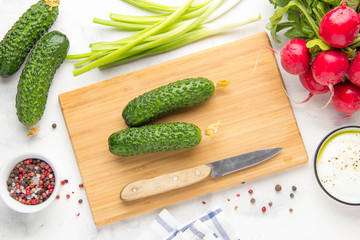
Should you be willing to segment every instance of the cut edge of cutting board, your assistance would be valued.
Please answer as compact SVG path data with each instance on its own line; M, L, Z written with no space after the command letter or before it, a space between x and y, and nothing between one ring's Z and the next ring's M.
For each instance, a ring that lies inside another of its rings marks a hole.
M141 75L141 73L149 71L155 68L164 68L170 64L180 62L187 59L198 56L210 51L216 51L236 42L259 37L260 38L266 38L267 44L271 47L271 43L268 36L264 31L235 41L201 51L175 59L126 74L89 85L84 87L60 94L59 97L59 101L70 138L78 166L80 170L80 173L85 182L84 186L88 196L85 177L83 172L81 160L79 158L78 153L74 145L74 140L75 136L69 130L71 124L68 120L67 113L63 105L72 104L67 100L79 95L86 95L86 92L98 87L101 86L107 87L108 85L127 78L127 76ZM251 171L245 171L243 178L245 182L251 179L269 174L306 163L308 162L308 158L304 144L300 134L294 114L290 104L288 102L292 117L297 130L297 136L299 139L302 151L303 157L294 164L284 164L276 169L272 168L271 164L267 166L265 170L261 168L263 165L256 166L251 168ZM126 216L119 216L99 217L94 213L93 204L88 195L90 208L93 215L94 221L97 226L101 226L119 220L139 214L159 208L160 207L151 207L145 210L144 207L135 210ZM226 186L214 188L212 191L238 184L237 182L232 182L230 177L224 177L224 182ZM274 67L277 72L281 84L283 85L283 81L274 55L272 53L272 61L274 61ZM181 197L175 200L173 199L164 205L164 206L188 199L185 194L181 195L177 194ZM190 192L195 191L189 187L186 187L185 190ZM183 191L180 189L172 192L176 195L177 192ZM285 158L290 156L284 156L280 153L279 155ZM155 200L159 197L154 197L150 198ZM166 195L171 198L171 195ZM200 195L190 197L192 198ZM172 69L171 71L176 71ZM200 194L201 195L207 192ZM291 159L287 161L291 161Z

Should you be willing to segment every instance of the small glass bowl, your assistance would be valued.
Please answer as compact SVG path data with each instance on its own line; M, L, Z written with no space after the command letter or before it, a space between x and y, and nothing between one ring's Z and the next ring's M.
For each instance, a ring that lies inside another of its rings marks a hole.
M55 163L48 157L41 154L35 153L25 153L15 157L5 164L4 164L0 170L0 197L8 207L18 212L23 213L32 213L40 211L48 207L53 201L55 199L60 187L60 178L58 170ZM53 191L47 199L41 203L34 205L27 205L20 202L11 197L7 188L8 188L7 181L9 177L10 173L17 164L22 161L28 159L39 159L45 162L50 166L53 171L54 178L55 182Z
M317 181L324 192L333 199L343 204L356 206L360 205L360 126L354 125L340 127L332 131L324 137L317 148L314 158L314 168ZM351 161L351 164L350 164L346 161ZM359 164L357 168L357 163Z

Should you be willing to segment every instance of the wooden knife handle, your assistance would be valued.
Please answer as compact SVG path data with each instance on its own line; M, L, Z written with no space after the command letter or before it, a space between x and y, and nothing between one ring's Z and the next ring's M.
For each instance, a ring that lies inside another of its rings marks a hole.
M211 171L211 167L204 165L196 167L175 172L148 179L141 180L130 183L124 187L120 194L120 198L127 201L134 200L158 194L166 192L183 187L196 183L206 178L210 175Z

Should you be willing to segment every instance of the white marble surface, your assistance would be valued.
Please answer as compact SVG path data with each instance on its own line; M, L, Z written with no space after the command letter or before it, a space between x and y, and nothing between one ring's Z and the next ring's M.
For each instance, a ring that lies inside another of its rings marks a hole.
M72 76L73 62L66 61L57 72L50 90L45 112L40 124L41 132L31 138L26 136L27 129L18 122L15 109L16 86L21 71L6 79L0 79L0 151L2 155L0 164L6 163L12 156L25 151L34 151L49 155L58 161L62 178L70 180L60 191L61 198L53 203L47 210L34 214L20 214L12 211L0 200L0 239L135 239L141 230L145 229L161 209L156 210L100 227L94 225L84 189L78 189L81 178L57 98L58 94L149 66L238 39L264 30L269 18L274 10L267 0L242 0L244 1L222 20L243 17L252 14L261 13L262 17L261 21L237 29L231 32L206 39L167 53L142 59L114 68L102 71L94 70L76 78ZM309 162L303 165L263 177L166 207L181 222L186 222L207 211L219 207L224 209L241 239L359 239L358 235L360 223L360 207L342 205L327 197L317 184L313 170L313 156L318 143L333 128L347 124L355 124L359 122L359 113L341 123L326 120L340 117L331 107L319 110L328 96L314 97L310 103L302 105L292 105L308 154ZM118 31L91 23L93 16L107 18L110 12L137 14L141 12L119 0L98 1L94 0L61 0L60 14L52 29L56 29L66 34L69 38L71 45L69 53L87 52L89 42L118 39L126 35ZM0 0L0 39L18 18L36 0ZM303 100L307 95L295 77L281 71L291 99ZM267 205L270 200L273 204L264 215L261 211L262 206ZM249 189L254 189L253 197L257 200L255 204L250 203ZM299 187L293 199L289 197L293 185ZM284 189L279 193L274 191L275 184L281 184ZM279 50L282 46L274 43L274 48ZM77 202L80 198L85 201L80 206ZM56 123L58 128L52 129L51 124ZM70 199L64 198L67 193L71 195ZM289 208L293 208L294 212L289 214Z

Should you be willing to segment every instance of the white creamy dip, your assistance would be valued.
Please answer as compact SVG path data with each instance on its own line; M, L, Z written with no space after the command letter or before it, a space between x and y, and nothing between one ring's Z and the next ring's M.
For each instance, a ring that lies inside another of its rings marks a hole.
M317 155L316 168L318 179L321 184L326 191L335 198L341 201L351 204L360 204L360 129L354 128L344 128L330 135L323 143L319 150Z

